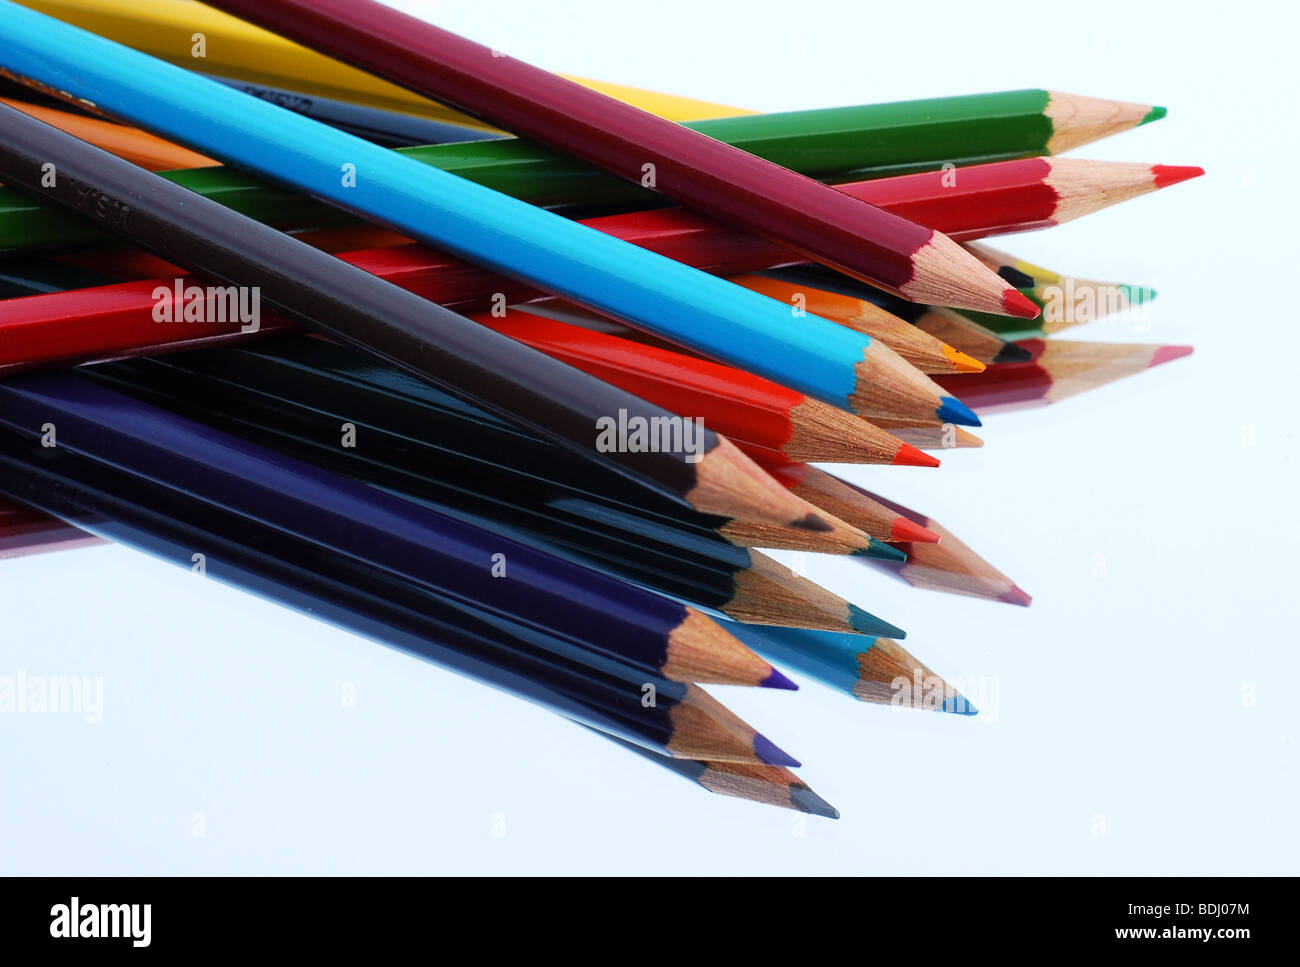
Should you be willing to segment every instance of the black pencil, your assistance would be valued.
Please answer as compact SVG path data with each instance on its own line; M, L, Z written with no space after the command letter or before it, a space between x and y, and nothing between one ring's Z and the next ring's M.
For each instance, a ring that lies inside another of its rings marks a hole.
M652 541L653 523L696 535L691 541L674 533L672 550L740 562L737 548L762 547L845 554L867 550L871 538L825 514L833 529L817 532L697 513L603 466L582 459L524 429L352 350L317 339L297 338L197 352L155 358L138 364L149 369L203 374L241 386L266 389L271 396L283 397L276 387L293 387L292 400L338 417L338 424L350 422L396 435L406 454L388 459L389 465L408 466L411 461L435 461L448 481L532 505L544 502L605 527L637 534L637 540Z
M455 393L468 397L594 458L598 423L621 413L672 422L671 414L375 277L6 106L0 104L0 172L5 182L85 215L101 226L166 258L228 285L256 287L261 299L296 322L362 348ZM724 438L700 427L694 453L619 449L598 456L697 510L816 529L830 526L807 505L777 484ZM47 177L52 164L58 177Z
M329 470L421 500L438 510L583 564L747 622L897 637L904 632L754 550L715 542L706 554L686 529L641 518L635 530L565 512L540 499L548 489L543 481L529 481L446 450L426 447L385 427L379 399L347 404L345 394L300 393L292 376L270 379L254 367L242 368L226 349L209 353L183 354L163 360L137 360L85 368L81 371L97 382L208 425ZM204 358L227 362L224 380L205 370ZM351 425L358 446L340 447L340 426ZM303 340L286 340L282 352Z

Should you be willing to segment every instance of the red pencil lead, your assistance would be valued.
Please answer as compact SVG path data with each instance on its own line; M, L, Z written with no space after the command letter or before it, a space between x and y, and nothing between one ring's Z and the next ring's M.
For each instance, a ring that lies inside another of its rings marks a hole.
M1155 187L1159 189L1204 175L1204 169L1198 166L1185 166L1153 165L1151 169L1153 174Z
M1016 317L1030 319L1036 318L1040 313L1040 308L1024 295L1014 288L1007 288L1003 294L1003 304L1006 314Z
M918 543L925 543L934 544L940 541L939 535L905 517L899 516L892 524L891 542Z
M899 449L893 460L893 465L906 466L938 467L941 463L938 459L910 444L904 443Z

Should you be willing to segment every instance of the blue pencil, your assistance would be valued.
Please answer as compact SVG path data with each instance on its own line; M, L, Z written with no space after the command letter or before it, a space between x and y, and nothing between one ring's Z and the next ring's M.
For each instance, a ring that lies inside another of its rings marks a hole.
M814 316L794 318L790 307L439 170L5 0L0 0L0 67L27 84L94 104L96 108L435 246L623 320L645 330L849 410L880 409L882 397L904 411L898 417L978 425L976 416L878 341Z
M70 374L56 373L17 377L0 384L0 425L18 434L40 437L46 424L57 427L56 449L70 449L106 464L125 467L160 484L317 545L325 553L346 554L371 567L406 578L477 607L547 631L595 653L672 679L789 688L790 683L701 612L597 571L573 563L372 486L357 483L188 420Z

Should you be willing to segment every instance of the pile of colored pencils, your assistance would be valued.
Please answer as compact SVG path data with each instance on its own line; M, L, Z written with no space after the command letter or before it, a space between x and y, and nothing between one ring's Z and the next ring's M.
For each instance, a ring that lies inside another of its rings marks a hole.
M977 413L1055 402L1188 353L1190 348L1056 340L1059 330L1149 301L1151 290L1060 275L986 246L990 236L1051 226L1201 174L1198 168L1062 159L1060 153L1163 117L1163 108L1034 90L765 115L545 72L368 0L0 0L0 557L115 540L538 702L714 792L828 816L838 813L790 770L800 763L700 688L708 683L790 689L801 674L864 701L973 715L968 702L899 643L906 632L760 553L766 547L851 556L920 587L1027 606L1030 596L935 520L811 464L940 465L931 451L980 445Z

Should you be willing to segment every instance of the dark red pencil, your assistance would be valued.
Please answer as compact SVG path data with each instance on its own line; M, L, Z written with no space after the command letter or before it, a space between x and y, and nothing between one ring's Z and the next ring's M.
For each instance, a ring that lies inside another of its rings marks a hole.
M809 178L369 0L212 0L212 5L458 109L655 190L687 206L780 242L816 260L916 301L1034 318L1039 309L945 235L847 197Z

